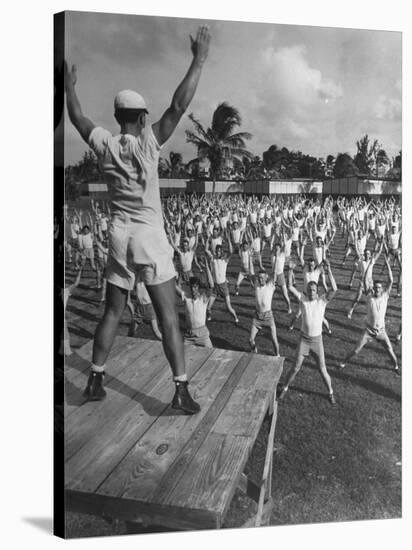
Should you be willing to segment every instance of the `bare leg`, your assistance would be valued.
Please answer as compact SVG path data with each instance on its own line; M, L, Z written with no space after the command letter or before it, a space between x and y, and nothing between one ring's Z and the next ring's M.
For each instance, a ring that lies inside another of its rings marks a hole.
M162 340L162 335L159 329L158 324L156 319L151 320L151 324L153 332L158 339L161 340Z
M92 360L95 366L103 366L105 363L112 346L121 317L126 305L128 290L120 288L110 283L107 284L106 303L104 314L96 329L93 347L93 356Z
M287 286L286 285L282 285L281 289L282 293L283 296L288 308L288 314L290 314L292 313L290 301L288 293Z
M158 285L147 285L147 289L152 301L161 329L163 337L162 341L165 354L170 364L174 376L185 375L185 365L183 341L179 326L179 322L176 304L175 278Z
M238 323L239 322L236 314L232 306L231 305L230 296L226 296L225 299L226 308L233 317L236 323Z
M282 393L284 393L288 390L289 386L293 381L300 370L302 366L304 360L304 356L300 354L298 354L296 360L295 365L289 372L286 379L285 383L283 387Z
M272 342L274 349L274 351L276 356L279 356L279 344L278 342L276 328L274 324L271 328L271 334Z
M249 338L249 343L252 351L256 353L257 353L257 349L255 341L256 336L258 332L258 329L252 324L251 330Z
M328 374L323 351L321 355L322 356L316 356L316 358L320 372L322 378L325 385L328 390L328 393L331 394L333 393L333 390L329 373Z
M347 316L350 320L352 316L356 306L358 305L360 301L363 294L363 290L361 285L360 288L358 290L357 294L347 315Z

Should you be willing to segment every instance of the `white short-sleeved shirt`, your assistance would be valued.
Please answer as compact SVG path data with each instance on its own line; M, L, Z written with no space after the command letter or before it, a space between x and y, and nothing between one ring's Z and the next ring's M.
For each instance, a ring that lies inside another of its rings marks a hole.
M275 273L275 275L279 275L283 273L286 259L286 256L284 252L279 252L278 256L273 255L272 260L272 268L274 268L275 268ZM276 265L276 269L275 267L275 263Z
M133 221L147 225L156 226L163 225L158 176L158 166L160 147L156 139L151 126L148 126L142 134L137 137L127 134L122 134L114 136L108 131L100 127L95 127L89 135L89 145L96 154L101 165L108 188L113 215L117 212L126 212Z
M226 259L220 258L222 259L214 258L212 264L214 279L217 284L223 284L226 280L227 263Z

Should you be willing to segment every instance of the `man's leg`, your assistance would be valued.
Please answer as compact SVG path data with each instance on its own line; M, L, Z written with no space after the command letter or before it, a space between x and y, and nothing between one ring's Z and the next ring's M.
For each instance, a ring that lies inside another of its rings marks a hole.
M228 295L226 296L225 297L225 301L226 307L227 309L234 318L235 322L235 323L239 323L239 321L238 319L235 311L231 305L230 296Z
M290 301L286 284L283 284L281 287L282 294L285 301L287 305L288 309L288 314L290 314L292 313Z
M239 290L241 282L244 280L244 276L242 272L240 271L238 275L235 287L235 294L236 296L239 295Z
M288 390L290 384L291 384L301 368L304 360L305 356L299 353L298 352L296 359L295 365L289 372L278 399L279 400L283 399L283 398Z
M162 335L160 331L158 326L157 319L153 319L152 318L151 323L152 330L156 337L157 338L160 340L162 340Z
M277 333L275 324L274 324L270 327L272 343L274 348L275 356L279 356L279 345L277 337Z
M388 336L387 337L386 331L384 335L384 336L380 338L380 341L387 351L392 361L394 368L395 371L399 374L400 370L398 364L397 358L393 350L393 348Z
M347 362L348 362L353 358L358 355L365 345L369 342L370 338L366 332L364 332L361 337L359 341L356 345L354 349L347 354L347 355L339 365L340 369L345 367Z
M105 372L105 363L111 349L124 308L125 308L128 291L120 288L110 283L107 284L106 303L104 314L96 329L94 338L91 371L84 394L91 400L101 400L107 395L103 387L103 380Z
M108 282L106 292L106 301L104 314L96 329L94 338L93 351L93 356L92 360L94 365L100 367L104 365L112 346L121 317L125 308L129 292Z
M212 294L209 299L209 300L207 308L207 320L209 321L212 319L211 312L212 307L216 299L216 295Z
M257 347L255 341L256 336L258 332L258 330L256 326L252 323L252 325L249 338L249 342L251 349L254 353L257 353Z
M322 347L318 355L316 352L316 359L321 376L323 381L325 385L328 390L329 395L329 399L332 404L335 404L335 400L333 396L333 390L330 376L327 370L324 354L323 345L322 343Z
M187 388L188 384L185 365L184 348L182 336L180 331L179 322L176 304L176 292L175 277L166 282L156 285L146 285L149 294L151 299L161 328L163 348L172 370L176 388L172 403L172 408L183 410L187 414L195 414L200 411L200 406L192 398L189 393Z
M354 280L358 265L358 259L355 259L353 265L351 276L349 284L349 287L353 287L352 286Z
M358 290L357 294L347 315L348 319L351 319L355 308L359 303L361 299L363 292L362 285L361 285Z
M147 289L153 304L163 337L162 341L165 354L170 364L174 376L185 375L185 365L183 339L180 330L176 302L175 280L174 278L166 282L156 285L147 285Z

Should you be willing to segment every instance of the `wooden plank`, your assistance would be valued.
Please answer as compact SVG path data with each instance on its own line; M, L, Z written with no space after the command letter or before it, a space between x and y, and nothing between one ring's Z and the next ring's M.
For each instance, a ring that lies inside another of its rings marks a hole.
M269 404L270 396L270 391L256 390L252 386L250 389L236 388L223 411L212 428L211 432L222 434L242 435L246 437L256 437L264 419ZM252 438L251 445L255 442Z
M173 393L173 388L171 382L171 371L167 367L159 378L153 378L144 389L144 392L137 390L135 396L130 396L120 414L113 417L107 415L105 424L101 431L90 435L90 439L66 464L66 488L71 489L80 489L86 492L93 492L104 480L130 450L136 442L168 407ZM197 371L213 351L209 348L197 348L189 345L185 350L189 378ZM161 344L154 343L154 347L161 349ZM111 401L106 398L105 403ZM138 400L133 398L137 396Z
M185 530L190 530L203 528L208 529L215 529L219 526L216 523L215 514L208 511L173 508L166 506L137 502L133 500L122 498L102 496L97 494L89 494L77 491L66 490L65 495L65 509L71 511L127 521L132 521L149 524L156 524L168 527L172 530L180 529Z
M88 344L79 350L79 354L68 363L65 369L65 402L66 400L65 415L66 418L75 411L79 411L79 407L88 401L83 395L89 373L92 350ZM140 340L138 346L135 339L122 337L116 340L107 361L105 385L107 385L112 376L117 374L129 364L129 358L131 351L135 352L133 358L135 359L149 347L154 343L150 340ZM72 421L77 423L77 420Z
M258 354L253 354L250 362L250 366L238 384L240 388L248 388L252 386L256 389L260 390L273 391L276 387L282 373L284 359L285 358Z
M241 378L250 361L252 354L242 354L241 358L224 385L194 433L182 450L178 458L169 469L160 482L156 490L151 497L152 501L157 503L166 502L181 478L185 473L189 465L223 409L237 384Z
M208 510L216 514L217 524L220 528L226 510L229 506L248 457L248 450L250 443L250 438L234 435L226 435L211 433L204 441L173 491L169 493L164 502L167 505L184 507L186 509L195 509Z
M169 476L168 468L172 465L186 443L194 434L198 434L202 421L207 415L210 407L238 363L241 356L239 352L216 349L193 378L192 383L194 398L198 400L202 408L199 414L192 417L165 415L157 420L151 429L141 438L127 456L110 475L103 485L98 490L98 494L115 495L140 500L149 501L151 496L156 490L164 475ZM159 452L160 448L166 449L164 453Z
M220 415L212 431L217 433L237 435L254 436L256 438L265 416L272 402L276 387L282 371L283 358L271 357L253 354L249 365L230 398L225 408L224 413Z
M145 389L147 383L154 380L169 368L161 347L151 340L143 340L138 343L131 338L131 346L123 347L118 355L112 358L115 367L108 369L108 373L105 377L105 387L107 394L105 400L95 402L87 401L81 392L77 399L82 400L70 416L70 420L67 424L65 432L65 460L69 459L90 439L90 435L96 432L103 434L107 423L107 419L122 415L125 405L137 395L137 388ZM85 376L82 387L86 384L87 376Z

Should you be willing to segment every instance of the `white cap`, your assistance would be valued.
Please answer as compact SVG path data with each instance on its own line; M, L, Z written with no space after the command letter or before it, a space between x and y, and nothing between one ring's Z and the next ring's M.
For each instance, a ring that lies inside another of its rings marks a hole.
M115 98L114 102L114 106L115 110L122 109L143 109L148 112L144 98L136 92L131 90L123 90L118 93Z

